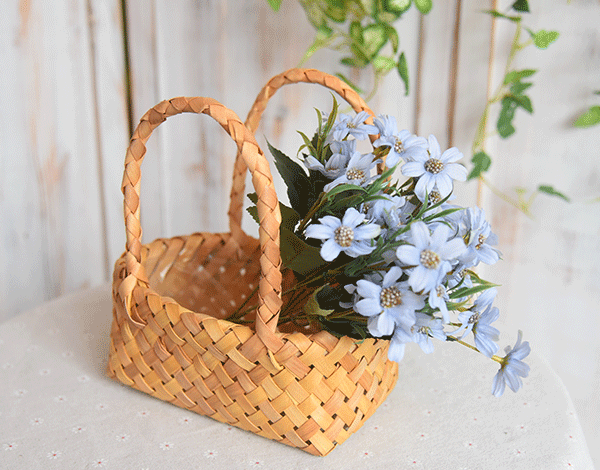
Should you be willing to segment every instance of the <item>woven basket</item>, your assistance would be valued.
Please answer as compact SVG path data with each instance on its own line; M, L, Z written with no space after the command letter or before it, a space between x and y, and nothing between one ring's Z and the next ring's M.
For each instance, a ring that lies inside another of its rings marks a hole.
M295 69L274 77L259 94L245 126L234 113L216 101L208 98L178 98L161 102L144 115L132 138L126 156L122 189L125 198L124 211L127 240L126 253L116 262L113 280L113 319L108 374L134 388L176 405L317 455L325 455L355 432L386 398L397 380L397 364L387 360L388 341L372 339L358 341L348 337L338 338L324 331L312 333L297 331L282 333L277 325L282 303L282 285L295 282L289 272L282 272L279 248L279 206L268 163L253 136L268 99L283 85L296 82L318 83L337 92L358 111L368 109L361 98L337 78L317 71ZM155 128L170 116L185 112L208 114L230 134L238 146L231 196L229 233L198 233L141 244L140 209L140 166L146 150L145 144ZM240 227L246 169L251 171L253 185L258 196L259 240L245 234ZM258 307L253 315L254 328L223 320L245 302Z

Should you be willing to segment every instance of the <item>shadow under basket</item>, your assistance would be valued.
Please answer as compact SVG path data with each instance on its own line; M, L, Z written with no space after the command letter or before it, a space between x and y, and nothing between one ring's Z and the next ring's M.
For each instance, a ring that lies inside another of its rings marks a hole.
M398 365L386 358L390 341L371 338L358 340L345 336L337 337L327 332L278 327L279 311L286 306L286 296L280 295L295 283L291 272L280 272L279 243L279 204L275 194L268 165L252 134L235 114L216 101L205 98L177 98L158 104L144 116L133 137L127 154L124 182L127 251L116 262L113 278L113 317L108 373L126 385L178 406L320 456L327 454L363 425L392 390L397 380ZM232 233L199 233L141 244L139 221L140 166L151 131L169 116L184 112L205 113L216 119L238 144L238 150L252 174L255 191L267 202L258 206L261 227L259 240L245 234L241 229L232 229ZM239 309L250 312L243 325L224 320ZM334 77L321 74L340 86L348 88Z

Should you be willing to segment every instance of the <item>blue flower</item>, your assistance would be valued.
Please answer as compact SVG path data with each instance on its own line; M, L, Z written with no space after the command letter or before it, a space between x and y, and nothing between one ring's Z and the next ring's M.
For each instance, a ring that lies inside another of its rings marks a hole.
M402 157L407 161L413 161L413 156L418 155L427 155L427 140L412 134L406 130L398 131L395 116L379 115L378 119L374 119L374 123L379 130L381 136L372 144L376 148L382 146L390 147L385 163L388 168L395 167Z
M497 397L502 395L507 384L513 392L517 392L522 386L522 382L521 377L527 377L531 368L521 360L529 355L531 349L527 341L522 343L522 331L519 330L517 342L512 350L508 345L505 350L506 355L502 360L501 367L494 378L492 390L493 395Z
M490 358L495 354L498 349L496 342L499 338L499 330L490 325L499 318L499 311L497 307L491 307L497 293L496 287L487 290L478 297L471 308L459 314L458 319L461 323L461 326L451 334L455 335L462 333L459 339L461 339L470 332L473 332L475 344L477 348L481 353Z
M442 153L437 139L433 135L429 135L429 151L423 155L419 154L414 156L414 161L409 162L402 166L402 174L406 176L419 178L415 187L414 192L419 199L423 201L426 193L431 193L435 187L443 199L453 191L453 180L465 181L467 176L467 171L465 167L456 162L464 156L454 147L447 150Z
M333 140L340 141L350 135L359 140L364 140L370 135L374 135L379 132L376 126L363 123L371 116L366 111L362 111L353 118L349 115L345 114L340 114L335 123L330 134Z
M372 154L362 154L358 152L354 152L342 174L333 181L324 187L324 191L328 192L336 186L343 184L350 184L359 186L363 186L367 184L371 181L371 173L377 164L378 160L373 161L374 155Z
M402 274L402 270L394 265L385 275L380 285L370 280L362 279L357 282L357 291L361 299L355 303L354 310L360 314L369 317L368 326L370 333L377 337L391 335L397 324L409 329L415 322L415 310L423 308L425 304L423 298L416 295L410 290L407 282L397 282Z
M467 250L459 259L462 264L470 266L478 265L480 260L489 265L495 264L499 260L500 252L491 246L496 244L498 240L497 236L491 232L491 228L485 217L484 210L476 207L460 211L461 217L459 222L460 228L460 233L464 240L467 246Z
M415 324L408 329L397 326L391 339L388 354L388 359L398 362L403 358L406 344L412 342L417 343L426 354L434 352L434 348L431 337L444 341L446 340L446 335L443 330L442 321L417 311Z
M352 156L356 150L356 140L349 140L340 142L335 141L331 143L330 148L332 152L331 156L324 165L311 155L307 156L304 160L305 166L310 170L314 170L318 171L330 179L335 179L346 173L347 166Z
M326 216L319 219L320 224L311 224L306 229L306 237L326 240L322 245L320 253L322 258L326 261L333 261L342 251L353 258L371 253L375 249L375 245L370 241L381 233L381 228L376 224L372 223L361 225L366 216L360 213L354 208L351 207L346 210L342 220L333 216Z
M402 245L397 248L396 254L399 260L406 265L413 267L409 277L409 283L413 291L427 293L436 288L450 270L456 257L461 255L466 249L464 242L461 237L449 239L450 229L447 225L438 225L431 235L426 224L420 221L412 224L410 230L410 244Z

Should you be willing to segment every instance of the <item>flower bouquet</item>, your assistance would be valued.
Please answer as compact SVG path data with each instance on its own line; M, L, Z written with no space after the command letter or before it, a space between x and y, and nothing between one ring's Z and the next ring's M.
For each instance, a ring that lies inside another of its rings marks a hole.
M482 209L475 207L463 208L451 203L454 181L466 181L467 170L458 162L463 156L456 147L443 151L433 134L426 139L398 129L395 117L381 115L375 120L365 111L355 115L341 114L334 98L332 111L326 116L317 110L317 129L312 139L300 131L304 143L299 150L301 164L269 145L277 169L286 185L290 206L281 203L281 256L284 267L293 273L294 282L283 294L287 299L280 313L279 326L280 331L304 329L311 331L324 330L338 337L347 336L359 341L369 338L384 338L390 341L389 360L401 361L408 343L417 343L426 354L434 351L433 339L457 343L473 349L499 363L500 368L493 381L492 394L501 396L507 384L516 393L530 368L522 361L530 352L529 342L523 342L520 330L515 348L507 347L505 357L496 356L499 331L491 324L499 318L499 310L493 306L497 286L480 278L474 270L479 263L494 264L500 259L500 252L493 246L498 242ZM232 322L251 323L245 316L256 307L242 303L227 319ZM373 151L360 150L370 137ZM404 178L403 182L391 179L398 169ZM258 213L255 205L248 209L258 223ZM256 204L256 193L248 196ZM474 344L465 341L471 335Z

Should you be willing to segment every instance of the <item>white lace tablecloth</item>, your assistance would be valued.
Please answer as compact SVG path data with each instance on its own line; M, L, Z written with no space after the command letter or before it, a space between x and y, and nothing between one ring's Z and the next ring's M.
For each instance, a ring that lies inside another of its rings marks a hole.
M517 395L508 390L502 398L493 398L490 387L498 365L468 349L439 342L435 353L425 356L417 347L409 348L400 367L398 384L386 401L362 428L326 457L316 457L160 401L109 379L105 376L111 318L110 286L99 288L58 299L0 325L0 469L81 469L96 468L137 470L221 468L226 469L262 468L267 469L480 469L592 469L593 465L573 406L564 386L545 361L534 354L527 359L532 371Z

